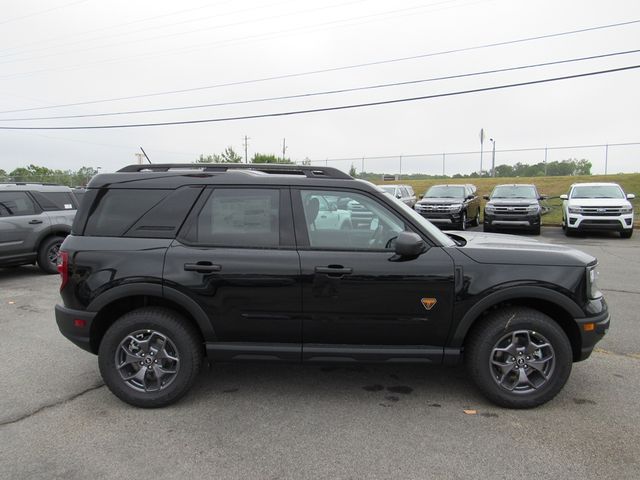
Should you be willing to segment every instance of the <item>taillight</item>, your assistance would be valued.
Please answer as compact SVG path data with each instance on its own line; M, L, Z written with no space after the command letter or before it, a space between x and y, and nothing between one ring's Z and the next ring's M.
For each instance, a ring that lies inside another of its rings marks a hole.
M57 269L60 274L61 278L61 283L60 288L61 292L67 284L69 275L68 270L68 252L60 251L58 256Z

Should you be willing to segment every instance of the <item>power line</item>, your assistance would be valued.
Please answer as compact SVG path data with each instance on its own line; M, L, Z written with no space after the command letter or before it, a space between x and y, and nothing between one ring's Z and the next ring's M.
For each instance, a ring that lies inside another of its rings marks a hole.
M336 67L266 77L187 88L127 96L106 98L95 100L20 109L16 109L0 111L0 114L22 112L80 106L92 104L111 102L193 92L224 87L243 85L312 75L393 63L464 52L546 39L629 25L640 23L640 19L585 28L511 40L484 44L415 55Z
M0 22L0 26L11 22L17 21L47 13L64 8L75 5L88 2L88 0L79 0L54 7L47 9L35 12L21 16L8 19Z
M401 103L475 93L539 84L624 71L640 68L640 64L617 68L584 73L517 83L499 85L474 89L422 96L363 103L311 109L279 112L241 116L165 122L129 124L118 124L94 126L41 126L31 127L9 126L0 126L0 130L81 130L150 127L161 126L198 124L241 120L279 117L313 113L343 110Z
M225 106L256 103L272 101L304 98L391 87L402 86L437 81L463 78L535 68L611 57L639 53L640 49L631 50L555 61L489 70L460 74L397 82L377 84L372 85L290 95L214 103L183 106L101 113L21 118L10 118L0 119L0 122L69 119L127 115L133 114L152 113L196 109Z

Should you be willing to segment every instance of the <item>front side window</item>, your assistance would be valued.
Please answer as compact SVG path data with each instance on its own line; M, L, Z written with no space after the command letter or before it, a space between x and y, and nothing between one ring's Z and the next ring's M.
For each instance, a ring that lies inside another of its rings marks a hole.
M360 250L392 250L394 246L394 241L398 234L406 229L404 221L376 200L362 194L344 191L302 190L301 197L309 239L309 243L312 248L325 249Z
M28 195L24 192L0 192L0 216L18 216L33 215L37 213L34 203Z
M195 227L189 234L189 239L200 244L216 246L267 248L277 248L280 242L279 229L279 219L280 191L276 189L230 189L220 188L214 189L199 213Z

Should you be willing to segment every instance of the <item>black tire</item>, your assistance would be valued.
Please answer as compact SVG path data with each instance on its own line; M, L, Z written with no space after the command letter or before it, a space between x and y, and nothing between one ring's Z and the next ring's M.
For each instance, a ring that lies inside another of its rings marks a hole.
M531 230L531 233L534 235L540 235L541 233L541 226L539 225L535 227Z
M568 237L575 237L577 234L574 229L571 228L567 226L564 231L565 235Z
M633 233L633 229L629 229L631 230L624 230L620 231L620 237L624 239L627 239L632 237Z
M57 268L57 256L61 245L65 238L54 236L45 239L39 246L37 258L37 263L39 267L44 273L51 274L58 273Z
M99 368L106 385L121 400L132 405L145 408L163 407L175 402L188 392L197 377L203 358L203 342L198 332L186 318L175 312L162 307L145 307L127 313L114 322L106 332L99 347ZM123 343L128 341L127 348L130 344L131 333L143 338L146 332L153 332L145 355L144 347L139 347L136 353L119 353L130 351L124 348ZM155 376L156 368L176 371L170 376ZM120 369L116 367L116 355L124 355L127 360ZM149 391L143 390L133 383L141 381L146 385L149 380ZM156 348L154 357L153 342L161 342L162 350ZM123 378L126 374L136 375L128 381ZM155 358L155 364L160 360L160 364L155 366L150 358ZM150 365L140 364L137 359L143 362L149 361ZM141 379L137 378L137 372L142 372ZM178 359L178 363L166 358L173 358ZM129 362L129 357L137 360ZM168 384L163 383L166 377ZM162 336L166 338L162 344ZM169 367L165 362L170 362Z
M467 220L467 212L462 210L460 222L458 226L458 229L462 231L466 230Z
M487 223L483 224L483 231L489 233L493 232L494 231L492 227L491 228Z
M472 225L476 227L480 225L480 214L479 210L478 210L474 219L472 222Z
M564 331L553 319L534 309L523 307L507 307L494 312L475 325L465 341L465 363L469 374L481 392L491 401L503 407L519 409L531 408L544 404L556 396L565 384L571 372L573 358L571 345ZM535 338L533 345L542 345L546 342L551 347L544 347L539 350L541 358L535 360L538 353L518 347L519 352L509 359L510 353L503 353L498 347L505 338L510 343L509 348L516 343L513 339ZM523 375L531 382L541 381L537 388L525 385L519 391L519 382ZM546 378L537 369L546 357L552 358L545 365ZM505 355L499 359L506 363L492 363L500 355ZM509 383L515 383L513 390L508 390ZM536 369L526 363L537 364ZM500 383L500 374L504 383Z

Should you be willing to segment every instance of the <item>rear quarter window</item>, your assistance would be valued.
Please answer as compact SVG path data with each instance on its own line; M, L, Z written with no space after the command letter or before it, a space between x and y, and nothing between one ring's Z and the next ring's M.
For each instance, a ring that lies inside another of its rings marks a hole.
M70 210L78 209L76 200L71 193L65 192L34 192L32 193L41 207L45 211Z

